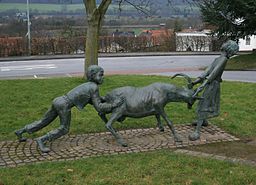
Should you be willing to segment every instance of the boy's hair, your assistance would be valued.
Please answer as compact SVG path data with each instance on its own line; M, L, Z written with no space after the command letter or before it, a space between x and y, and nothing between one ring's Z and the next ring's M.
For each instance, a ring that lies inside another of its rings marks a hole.
M221 47L221 51L223 51L227 53L229 57L230 56L231 56L237 53L239 49L239 46L238 45L235 41L229 40L228 41L224 43Z
M92 65L88 67L88 70L86 76L87 76L87 80L89 81L93 81L94 75L99 72L102 71L104 71L103 68L97 65Z

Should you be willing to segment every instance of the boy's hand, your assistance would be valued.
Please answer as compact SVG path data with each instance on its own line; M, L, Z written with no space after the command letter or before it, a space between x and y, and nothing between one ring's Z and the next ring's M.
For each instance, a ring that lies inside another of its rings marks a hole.
M106 100L105 96L101 96L100 98L101 102L106 102Z
M124 97L119 97L121 98L116 99L112 105L112 108L114 108L118 107L124 103L125 99Z

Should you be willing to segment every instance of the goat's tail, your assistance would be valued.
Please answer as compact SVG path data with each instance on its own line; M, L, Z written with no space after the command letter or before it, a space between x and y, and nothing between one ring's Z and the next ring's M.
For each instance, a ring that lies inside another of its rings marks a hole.
M192 89L193 85L192 84L192 79L187 75L183 73L179 73L175 74L175 75L171 77L173 79L178 76L180 76L184 77L187 81L188 83L187 87L190 89Z

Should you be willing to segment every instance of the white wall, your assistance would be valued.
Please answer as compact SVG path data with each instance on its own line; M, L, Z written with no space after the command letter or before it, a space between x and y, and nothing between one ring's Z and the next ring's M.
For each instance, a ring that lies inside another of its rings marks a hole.
M246 45L246 39L239 39L239 51L253 51L251 50L256 49L256 35L252 35L254 36L249 36L250 40L250 45Z
M210 44L211 40L209 36L204 33L200 32L196 32L190 33L178 32L180 33L176 33L176 51L190 51L188 50L195 51L209 51L210 49Z

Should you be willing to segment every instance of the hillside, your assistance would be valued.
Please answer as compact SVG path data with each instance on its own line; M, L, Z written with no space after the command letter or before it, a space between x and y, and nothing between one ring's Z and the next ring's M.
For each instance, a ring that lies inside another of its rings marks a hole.
M48 3L48 0L30 0L30 10L33 15L41 15L39 14L48 15L56 15L60 14L65 15L84 15L84 4L79 0L72 0L72 4L68 3L57 3L61 0L52 0L51 3ZM182 1L183 3L179 2L179 3L174 2L173 4L168 6L167 0L160 0L154 1L152 0L150 7L145 7L150 10L151 16L172 17L188 17L195 16L199 15L199 11L198 7L192 6L190 4L186 4ZM12 1L4 0L0 0L0 16L11 16L17 13L24 12L26 11L26 5L25 0L10 0ZM121 7L122 11L120 12L118 4L112 3L109 8L107 14L108 15L116 16L116 15L120 16L133 17L138 17L144 16L136 10L133 6L127 4L123 4Z
M30 0L30 10L33 15L38 15L42 14L47 15L56 15L60 14L73 15L84 15L84 6L82 0ZM199 11L198 7L192 6L187 2L183 1L171 0L173 4L169 5L167 0L151 0L150 5L144 8L150 9L150 14L153 16L170 17L174 16L175 17L185 17L190 16L199 15ZM26 0L0 0L0 15L13 15L13 13L26 11ZM113 15L137 17L142 15L134 7L126 3L121 6L122 12L119 11L119 5L114 0L108 10L107 15ZM96 1L101 2L100 0Z
M50 4L58 4L63 3L72 4L70 3L75 4L80 4L84 1L80 0L30 0L30 3L35 3ZM0 0L0 3L26 3L26 0Z
M38 3L55 4L59 4L63 3L70 4L81 4L84 2L81 0L30 0L30 3ZM26 0L0 0L0 3L26 3ZM166 5L168 1L169 0L153 0L154 4L162 5ZM183 5L188 4L187 2L178 0L172 0L173 4L176 5ZM101 0L96 0L97 3L101 2ZM115 1L112 3L115 4Z

